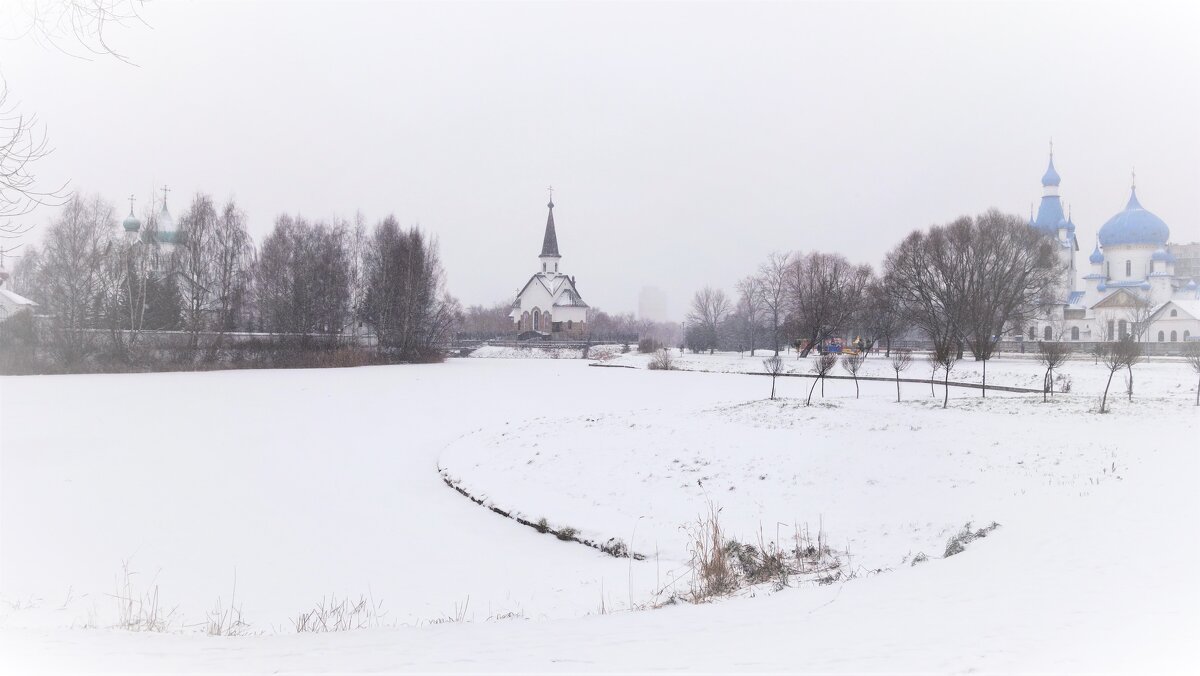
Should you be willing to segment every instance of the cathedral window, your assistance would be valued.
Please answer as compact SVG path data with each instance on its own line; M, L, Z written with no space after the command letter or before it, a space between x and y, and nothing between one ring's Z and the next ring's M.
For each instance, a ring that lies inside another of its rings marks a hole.
M1131 272L1131 260L1126 260L1125 265L1125 273L1126 277L1130 277L1132 273Z
M1052 330L1050 326L1045 326L1043 332L1044 340L1048 341L1052 340Z
M1036 339L1036 328L1032 326L1031 326L1029 330L1029 338L1032 340Z
M1128 325L1126 320L1120 320L1118 324L1119 338L1123 340L1127 337L1128 333Z
M1176 342L1177 340L1177 332L1175 331L1171 331L1170 336L1170 341L1172 342Z
M1078 341L1080 337L1080 329L1076 326L1071 328L1071 340Z
M1173 309L1170 312L1170 317L1174 317L1173 318L1178 316L1177 310Z
M1165 340L1165 335L1163 331L1159 331L1158 334L1158 342L1164 342Z

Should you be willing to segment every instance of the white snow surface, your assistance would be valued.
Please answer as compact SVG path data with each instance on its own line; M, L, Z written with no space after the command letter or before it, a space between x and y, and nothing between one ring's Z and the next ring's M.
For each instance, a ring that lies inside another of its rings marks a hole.
M1075 391L1042 405L1040 396L953 390L948 411L923 383L904 384L900 405L893 384L864 382L860 400L848 381L831 381L812 407L802 406L809 379L780 378L780 402L765 401L769 379L744 375L591 368L582 360L467 359L432 365L316 370L0 378L0 673L295 673L567 671L1045 672L1189 673L1196 667L1200 604L1200 494L1194 374L1181 362L1137 365L1132 403L1114 382L1109 416L1094 413L1105 374L1087 361L1069 363ZM628 612L685 572L685 531L710 500L720 505L727 531L743 540L788 538L795 523L823 529L835 547L848 548L863 576L840 584L748 593L714 603ZM388 613L379 628L321 635L293 633L292 618L330 594L372 597ZM141 590L157 585L164 606L175 608L171 632L135 633L115 629L115 577L127 559ZM443 484L438 465L464 488L494 504L598 538L620 537L649 558L635 563L544 535L474 504ZM200 626L218 598L228 601L236 574L237 600L255 635L209 638ZM1035 362L1013 359L989 364L989 382L1026 386L1041 381ZM947 537L968 521L983 525L995 520L1001 527L957 556L940 559ZM712 370L736 371L737 355L704 356ZM465 623L432 624L468 602ZM919 551L931 559L914 567L905 561ZM645 360L632 352L613 361Z

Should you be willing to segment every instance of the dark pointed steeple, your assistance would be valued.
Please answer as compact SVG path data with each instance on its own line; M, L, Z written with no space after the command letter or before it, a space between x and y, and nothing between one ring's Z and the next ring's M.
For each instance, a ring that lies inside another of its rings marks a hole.
M543 242L541 257L560 257L555 228L553 211L554 205L551 192L551 199L548 204L548 215Z

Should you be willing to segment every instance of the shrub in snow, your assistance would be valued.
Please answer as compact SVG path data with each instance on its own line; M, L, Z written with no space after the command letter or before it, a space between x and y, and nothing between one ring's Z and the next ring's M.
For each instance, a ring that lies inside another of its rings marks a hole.
M664 349L660 349L650 361L647 366L648 370L674 370L674 360L669 350Z
M612 538L600 545L600 550L616 558L628 558L630 554L628 547L623 541L617 538Z
M986 537L989 533L999 527L999 523L993 522L988 526L974 531L971 530L971 522L967 522L959 533L951 537L947 544L943 557L949 557L965 551L966 545L975 540Z
M574 539L577 533L577 530L571 527L563 527L556 532L556 537L561 540L570 540Z
M549 530L549 526L548 522L546 518L540 518L536 524L536 529L541 533L547 533Z
M639 340L638 347L638 352L646 354L654 353L664 348L663 345L658 341L651 338L643 338Z
M346 598L338 599L336 595L332 595L328 599L324 598L309 611L299 613L293 622L295 630L299 633L319 633L378 627L382 618L386 613L381 612L382 603L376 604L369 602L365 596L361 596L356 602Z

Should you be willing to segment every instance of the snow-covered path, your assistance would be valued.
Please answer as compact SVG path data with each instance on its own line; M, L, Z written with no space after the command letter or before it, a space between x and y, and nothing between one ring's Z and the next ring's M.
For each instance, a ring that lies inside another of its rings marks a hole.
M812 587L706 605L596 616L603 595L626 594L630 563L543 536L480 508L445 487L434 469L441 450L465 433L529 419L652 409L680 412L763 397L764 379L735 375L590 368L580 361L511 361L475 359L430 366L336 370L0 379L0 637L0 672L291 672L708 670L946 672L1010 670L1184 672L1200 658L1190 639L1199 631L1200 585L1193 572L1200 553L1199 457L1194 436L1156 439L1134 475L1083 500L1062 500L953 557L829 587ZM127 558L144 579L155 576L165 605L177 606L181 625L199 623L218 597L228 599L236 568L238 601L259 637L213 638L192 629L163 635L67 627L114 623L113 579ZM400 626L324 635L291 634L291 618L329 594L371 594ZM1173 402L1149 403L1119 419L1153 439L1157 415L1183 416L1184 433L1197 431L1195 410L1174 403L1178 388L1161 383ZM1016 415L1009 438L1038 433L1064 420ZM469 599L468 623L429 626ZM517 611L529 619L487 620L492 616Z

